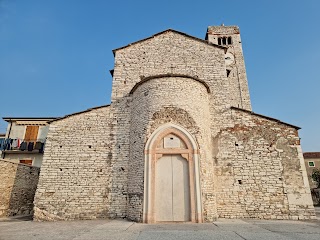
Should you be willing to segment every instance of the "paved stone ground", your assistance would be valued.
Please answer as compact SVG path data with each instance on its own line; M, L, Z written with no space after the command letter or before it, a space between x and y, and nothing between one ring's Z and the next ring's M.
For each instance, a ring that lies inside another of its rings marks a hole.
M123 220L101 220L81 221L59 222L31 222L29 217L20 218L2 219L0 222L0 239L4 240L35 239L33 240L50 239L96 240L101 239L124 240L149 240L153 239L157 240L178 239L195 240L193 239L210 240L216 239L223 240L231 239L236 240L250 239L268 240L272 239L277 240L299 239L320 240L320 208L317 208L318 216L318 220L310 221L289 221L281 220L277 221L265 220L229 220L221 219L215 223L195 224L187 223L165 224L142 224L130 222Z

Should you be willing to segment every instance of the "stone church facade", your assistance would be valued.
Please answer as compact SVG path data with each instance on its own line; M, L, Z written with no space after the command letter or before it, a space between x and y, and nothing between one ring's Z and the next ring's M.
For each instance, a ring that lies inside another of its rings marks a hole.
M207 31L206 39L202 40L174 30L166 30L150 37L114 50L115 62L113 77L111 104L90 109L54 120L50 124L39 182L34 202L35 220L42 221L106 218L126 218L133 221L148 223L173 221L209 222L221 218L300 219L314 219L315 214L298 134L298 127L252 112L239 30L237 26L210 26Z

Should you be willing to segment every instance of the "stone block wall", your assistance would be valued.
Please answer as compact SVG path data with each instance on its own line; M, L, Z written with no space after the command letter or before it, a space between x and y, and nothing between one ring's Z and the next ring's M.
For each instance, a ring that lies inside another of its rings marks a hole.
M91 109L82 113L71 115L51 123L49 132L47 137L46 146L38 187L35 198L35 210L34 219L38 221L45 220L61 220L84 219L102 218L109 217L108 213L110 202L109 192L112 185L111 176L111 170L112 166L111 157L111 138L110 134L111 120L109 116L109 106L104 106L99 108Z
M231 98L231 105L235 107L239 107L247 110L251 110L251 105L245 66L244 58L242 48L242 44L239 27L235 26L209 26L207 32L207 38L210 43L218 44L218 38L225 37L232 37L232 44L224 46L228 48L227 52L232 54L234 56L234 60L232 64L225 67L229 72L228 80L229 82L229 90Z
M205 41L181 34L174 31L169 30L155 36L115 51L115 65L113 78L112 97L112 103L117 103L123 101L130 101L130 91L143 79L152 76L167 74L180 74L198 78L203 81L209 86L210 92L210 110L212 125L212 130L214 134L218 132L225 118L223 113L231 106L231 96L235 94L230 91L230 83L227 78L226 74L225 57L226 48L209 44ZM122 109L122 117L125 110L130 117L130 108Z
M157 128L166 123L172 123L181 126L192 134L200 146L201 170L203 174L203 190L204 194L213 194L212 175L212 167L208 169L206 165L210 158L210 149L206 146L210 146L210 123L209 100L209 93L204 85L192 79L180 77L165 77L151 80L140 85L132 95L131 111L130 144L130 157L128 185L128 191L129 195L135 194L135 198L129 198L128 207L130 218L137 221L142 221L142 206L144 190L145 150L145 145L150 136ZM214 209L208 209L206 216L208 218L212 218L214 214ZM204 201L205 206L208 201Z
M255 115L243 110L231 109L231 121L233 125L222 129L216 137L215 141L218 145L214 153L215 185L218 215L223 218L251 218L274 219L310 219L315 218L315 214L310 194L309 186L306 177L306 172L302 156L298 133L296 128L274 120Z
M154 130L162 124L169 122L180 124L187 118L197 122L195 126L188 126L198 139L201 145L201 153L203 174L208 181L203 182L207 208L206 216L212 220L216 214L214 207L208 207L214 205L213 182L208 180L213 176L211 159L210 140L210 122L214 121L216 132L224 116L218 113L227 109L230 103L229 84L226 77L224 53L226 48L211 45L204 41L182 35L170 30L161 34L115 51L115 65L113 78L112 101L112 115L115 120L113 127L115 144L112 157L117 169L125 169L121 172L115 171L114 179L122 183L128 173L128 185L124 185L122 190L113 188L114 201L112 201L113 217L127 217L141 222L143 195L143 177L144 145ZM158 75L184 75L197 78L205 82L209 88L210 94L201 84L187 78L174 77L170 79L165 78L153 79L143 84L136 89L140 92L131 94L131 90L145 78ZM128 202L124 195L128 192ZM149 94L146 86L151 88ZM128 209L124 208L128 203ZM130 142L127 140L130 135ZM191 114L188 109L192 110ZM135 138L139 138L136 142Z
M226 48L211 45L201 40L195 40L195 38L187 37L175 32L169 30L164 33L148 39L142 42L135 43L126 48L120 49L115 52L115 65L113 79L112 102L120 98L127 96L135 85L140 82L142 77L146 77L165 74L181 74L196 77L204 81L208 84L213 95L216 96L214 100L217 104L224 106L230 103L230 98L228 90L229 84L226 77L224 53Z
M40 169L38 167L30 166L22 164L14 163L4 160L0 160L0 166L1 170L0 177L0 217L7 217L21 215L28 215L33 214L33 203L34 197L38 182Z
M127 177L129 170L129 151L130 129L130 113L129 109L131 98L127 97L113 102L110 107L110 124L111 134L110 139L111 149L110 156L112 168L112 184L110 188L110 199L109 216L112 218L127 218L128 184L128 177Z

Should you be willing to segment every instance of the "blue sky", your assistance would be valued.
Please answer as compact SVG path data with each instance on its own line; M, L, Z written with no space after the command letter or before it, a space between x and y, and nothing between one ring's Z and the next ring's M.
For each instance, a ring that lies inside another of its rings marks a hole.
M126 0L122 1L78 0L0 0L0 94L2 101L0 109L0 116L27 117L61 116L93 107L110 103L111 86L112 80L108 70L113 69L113 55L111 50L152 35L165 29L172 28L203 39L208 25L236 25L240 27L253 111L301 127L300 133L303 151L320 151L320 78L318 72L320 65L320 30L320 0L279 0L251 1L247 0L209 1L200 0L168 1ZM6 122L0 120L0 132L5 132Z

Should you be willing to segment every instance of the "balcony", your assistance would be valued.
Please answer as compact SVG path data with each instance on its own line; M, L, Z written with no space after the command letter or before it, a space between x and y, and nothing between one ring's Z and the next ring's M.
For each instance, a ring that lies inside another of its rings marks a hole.
M0 139L0 151L4 152L5 153L43 153L44 148L45 144L45 139L37 139L33 140L27 139L18 139L6 138L4 139Z

